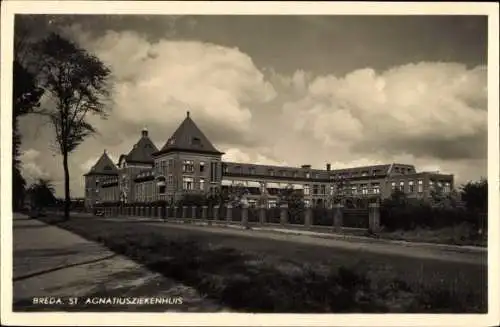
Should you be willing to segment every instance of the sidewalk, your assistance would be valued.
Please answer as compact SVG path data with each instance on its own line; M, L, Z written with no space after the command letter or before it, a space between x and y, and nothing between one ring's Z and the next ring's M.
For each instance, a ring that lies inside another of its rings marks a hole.
M15 213L13 221L13 299L15 311L57 310L57 308L37 307L33 305L33 297L85 297L89 296L110 297L157 297L168 298L183 297L183 304L161 305L120 305L114 310L133 311L180 311L213 312L225 310L217 304L201 297L195 289L183 285L152 272L127 258L118 255L95 243L90 242L72 233L27 217ZM105 311L95 305L87 309L91 311Z

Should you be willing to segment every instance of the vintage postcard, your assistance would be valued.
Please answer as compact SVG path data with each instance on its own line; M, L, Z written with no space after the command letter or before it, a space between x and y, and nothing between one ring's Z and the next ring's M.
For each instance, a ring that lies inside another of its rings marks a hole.
M499 321L498 247L499 214L498 3L339 3L316 2L6 1L2 7L1 171L2 325L312 325L316 326L413 325L496 325Z

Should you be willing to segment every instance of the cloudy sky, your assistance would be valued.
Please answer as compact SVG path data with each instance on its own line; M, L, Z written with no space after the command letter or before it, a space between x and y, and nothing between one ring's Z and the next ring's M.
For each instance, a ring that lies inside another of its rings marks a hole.
M486 176L487 162L487 19L478 16L171 16L49 16L16 18L16 27L25 25L34 40L51 30L57 30L97 56L110 67L113 75L112 101L108 120L92 119L100 134L86 140L70 157L70 167L72 196L83 195L83 175L105 150L116 160L121 153L127 153L138 139L142 128L146 125L155 144L160 148L189 111L195 121L219 150L226 152L224 160L298 166L305 163L322 169L328 161L334 168L396 162L416 165L418 171L433 170L454 174L457 183ZM38 176L50 177L56 182L58 195L63 193L61 157L50 152L54 132L38 118L26 117L21 121L24 173L28 180Z

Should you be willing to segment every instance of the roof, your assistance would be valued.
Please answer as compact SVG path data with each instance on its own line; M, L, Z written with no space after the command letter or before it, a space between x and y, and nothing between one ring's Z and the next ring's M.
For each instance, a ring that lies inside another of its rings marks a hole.
M104 152L98 160L92 167L90 171L86 174L84 175L116 175L118 174L118 170L116 166L112 161L105 150Z
M177 129L167 141L160 151L156 154L160 154L172 151L183 151L201 153L215 154L222 155L223 153L217 150L191 118L188 111L186 117Z
M258 177L266 176L270 178L283 178L288 179L292 178L305 179L314 179L329 180L331 177L340 176L340 175L351 178L361 177L386 176L389 166L389 164L367 166L327 170L285 166L265 165L244 163L228 162L224 161L223 163L226 168L222 175L235 175L260 176ZM306 177L306 173L310 173L310 177ZM273 171L273 176L269 173Z
M147 131L143 130L142 135L138 142L134 145L132 149L125 157L127 163L145 163L152 164L154 161L152 154L158 151L158 149L148 136Z

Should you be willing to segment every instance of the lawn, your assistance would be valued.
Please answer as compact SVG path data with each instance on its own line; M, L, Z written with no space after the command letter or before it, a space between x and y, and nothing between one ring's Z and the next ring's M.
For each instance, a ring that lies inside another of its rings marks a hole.
M263 239L257 243L255 239L232 236L224 236L198 231L182 231L160 224L147 224L136 222L113 222L92 218L74 218L67 222L58 222L57 225L91 240L97 241L114 251L130 258L167 277L194 287L203 294L234 310L244 312L316 313L333 312L359 312L468 313L486 311L486 266L395 257L345 251ZM47 221L51 218L40 218Z

